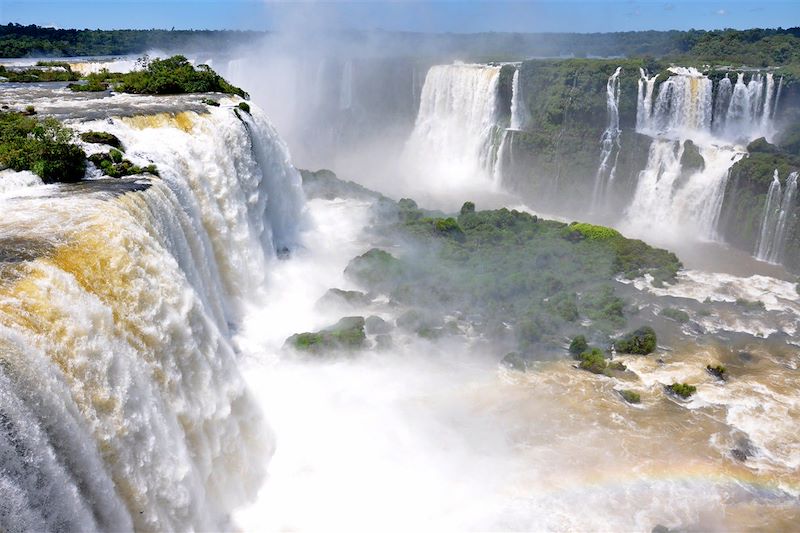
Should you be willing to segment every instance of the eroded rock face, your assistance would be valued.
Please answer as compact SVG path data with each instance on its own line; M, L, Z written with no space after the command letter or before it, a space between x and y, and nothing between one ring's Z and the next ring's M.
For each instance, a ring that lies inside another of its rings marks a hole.
M285 346L291 347L299 351L320 355L326 354L330 352L351 352L363 348L366 339L364 318L359 316L341 318L336 324L317 332L306 332L293 335L286 340Z

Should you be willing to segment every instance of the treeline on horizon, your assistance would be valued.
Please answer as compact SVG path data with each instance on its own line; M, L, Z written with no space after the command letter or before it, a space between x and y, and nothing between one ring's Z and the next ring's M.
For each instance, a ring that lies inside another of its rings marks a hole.
M344 44L368 46L377 44L398 54L409 54L430 49L430 54L445 56L464 54L476 59L516 60L534 57L639 57L648 56L696 62L730 63L759 67L800 63L800 27L789 28L734 30L642 31L606 33L489 33L467 34L423 34L407 32L366 32L348 31L338 32L333 36ZM154 49L169 51L206 50L217 49L221 46L252 44L252 38L269 36L269 32L228 30L122 30L60 29L11 23L0 26L0 58L120 55L139 54Z

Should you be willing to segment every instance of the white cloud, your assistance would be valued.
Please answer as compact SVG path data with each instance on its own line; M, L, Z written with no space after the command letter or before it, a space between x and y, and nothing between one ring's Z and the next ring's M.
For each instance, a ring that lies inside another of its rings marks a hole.
M720 16L724 16L727 15L727 11L724 9L718 9L720 10L716 11L716 14Z

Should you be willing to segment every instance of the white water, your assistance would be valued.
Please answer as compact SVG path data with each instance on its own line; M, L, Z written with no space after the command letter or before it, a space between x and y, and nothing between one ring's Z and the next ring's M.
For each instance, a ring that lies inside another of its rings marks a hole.
M512 95L511 110L510 129L515 130L525 130L530 120L529 110L523 93L520 81L520 66L514 72L512 83Z
M699 146L699 151L705 162L705 168L686 175L681 166L681 160L684 150L684 142L655 138L651 145L645 170L640 173L634 197L626 212L621 226L626 233L643 237L652 232L657 232L660 239L667 240L695 239L708 240L716 239L716 226L721 208L727 179L730 167L745 154L733 147L719 146L712 144Z
M619 66L609 78L607 83L606 100L608 119L608 125L603 134L601 141L602 148L600 158L600 163L595 178L595 182L592 200L592 206L595 210L604 200L609 188L614 182L617 161L621 150L620 137L621 133L619 119L620 84L619 77L622 70ZM613 161L611 158L613 153Z
M0 201L0 240L5 250L16 245L27 260L0 263L0 513L0 524L5 531L56 530L229 530L231 511L252 497L264 478L264 459L271 455L273 443L240 374L228 331L228 322L258 290L277 248L296 245L304 205L297 172L288 164L288 153L258 109L238 120L229 105L202 115L191 113L150 115L81 123L77 127L110 131L119 136L133 162L155 161L162 175L144 192L118 195L90 183L72 189L39 185L24 173L3 176L4 194Z
M766 197L762 221L755 251L755 257L760 260L776 264L782 261L787 241L787 230L789 219L796 212L795 198L797 190L797 184L798 172L792 172L787 178L785 191L783 193L777 169L776 169Z
M495 166L497 145L495 137L501 134L497 125L497 96L500 67L494 66L456 63L452 65L439 65L430 67L422 90L420 106L414 129L405 146L404 157L415 171L423 176L418 182L431 181L430 185L446 189L455 186L478 186L489 183Z

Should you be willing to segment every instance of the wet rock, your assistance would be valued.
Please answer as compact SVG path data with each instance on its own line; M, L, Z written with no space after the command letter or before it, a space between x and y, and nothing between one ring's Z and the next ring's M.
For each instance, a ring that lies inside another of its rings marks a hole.
M385 334L390 332L392 328L391 324L390 324L378 316L373 315L366 318L365 323L366 333L371 334Z
M380 334L375 337L376 345L376 349L383 351L390 350L394 345L391 335L385 334Z
M641 400L639 393L631 390L624 389L617 391L622 398L628 403L633 404L640 404Z
M735 445L730 452L733 458L740 462L744 462L749 458L755 456L757 449L747 435L741 434L735 437L734 443Z
M316 354L321 354L331 351L353 351L363 348L366 339L366 335L364 330L365 322L364 318L359 316L345 317L335 324L318 332L306 332L293 335L286 340L285 345L300 351Z
M511 352L506 354L501 361L502 365L510 369L518 371L523 372L527 371L528 367L528 363L519 353L515 352Z
M325 307L341 306L352 307L358 307L368 305L371 300L366 294L360 291L354 291L344 290L336 288L329 289L318 301L317 305Z
M713 376L719 380L723 381L727 380L727 370L724 366L719 364L715 365L708 364L706 367L706 371Z
M116 148L120 150L124 150L121 141L114 135L106 132L96 131L89 131L80 134L81 140L87 143L98 144L104 144Z

